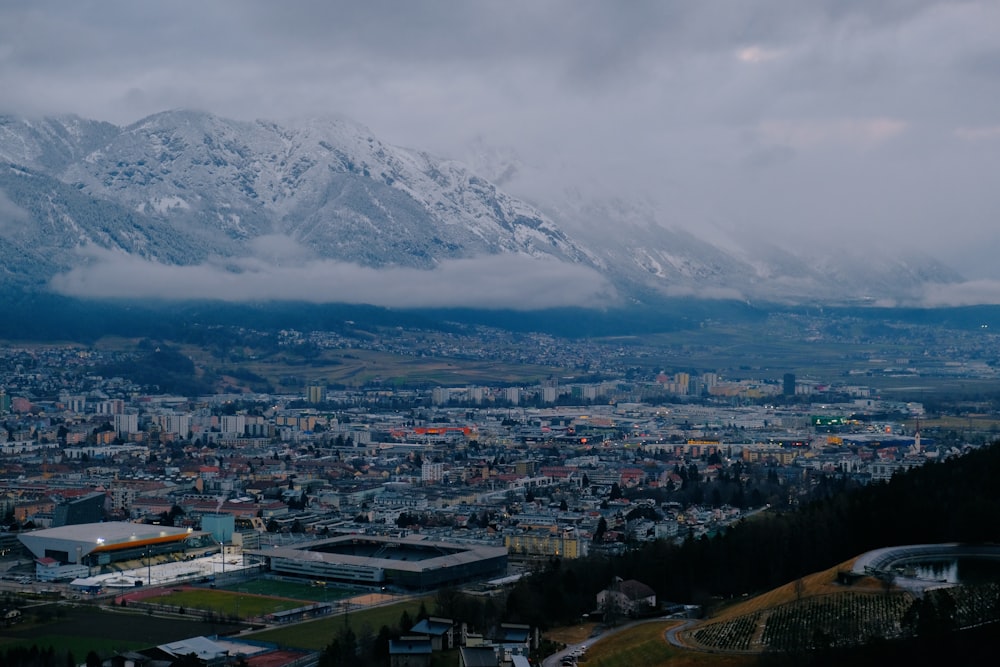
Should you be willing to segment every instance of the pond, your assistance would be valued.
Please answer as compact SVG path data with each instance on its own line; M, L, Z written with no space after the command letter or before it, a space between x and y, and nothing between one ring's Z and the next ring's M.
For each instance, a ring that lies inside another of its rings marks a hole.
M995 582L1000 582L1000 560L994 558L962 556L962 557L935 558L898 564L893 569L894 574L904 578L957 585L955 584L974 585Z

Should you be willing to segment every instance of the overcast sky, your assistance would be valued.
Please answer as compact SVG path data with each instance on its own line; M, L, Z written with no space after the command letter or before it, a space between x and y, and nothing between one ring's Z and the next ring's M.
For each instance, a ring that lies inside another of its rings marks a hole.
M0 109L21 114L70 113L125 124L166 108L190 107L242 119L340 115L368 125L383 141L461 158L475 139L517 151L531 175L545 173L545 187L583 186L587 191L653 197L669 224L807 241L873 244L889 251L922 249L955 265L971 279L1000 280L994 254L1000 235L1000 3L885 0L624 2L575 0L293 2L204 0L167 2L43 1L0 3Z

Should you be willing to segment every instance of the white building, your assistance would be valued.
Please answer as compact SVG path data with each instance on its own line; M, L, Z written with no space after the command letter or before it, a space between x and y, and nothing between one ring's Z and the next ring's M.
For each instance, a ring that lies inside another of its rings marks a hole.
M444 468L443 464L424 460L421 471L421 481L425 483L434 483L442 480L444 476Z
M118 435L125 435L137 433L139 432L138 414L114 414L114 429Z
M246 429L246 415L223 415L221 418L221 432L228 434L243 434Z

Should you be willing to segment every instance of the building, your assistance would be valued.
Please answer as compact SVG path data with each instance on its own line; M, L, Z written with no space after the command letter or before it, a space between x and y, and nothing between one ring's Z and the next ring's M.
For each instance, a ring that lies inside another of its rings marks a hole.
M499 663L496 651L492 646L479 646L475 647L460 647L459 662L460 667L497 667Z
M447 405L451 398L451 393L449 388L443 387L435 387L432 391L432 403L435 405Z
M205 513L201 515L201 525L203 530L211 535L216 542L224 544L232 542L235 526L235 516L230 513Z
M108 496L103 492L93 492L77 498L59 503L54 509L52 527L57 527L69 525L100 523L105 517L105 504Z
M389 645L390 667L430 667L432 659L433 648L429 637L404 636L397 639L390 639Z
M114 430L120 437L139 432L138 414L114 414Z
M246 427L246 415L223 415L221 419L221 432L225 434L234 434L241 435L245 433Z
M308 403L313 404L323 403L326 399L326 387L319 385L311 385L307 387L307 394L306 399Z
M597 596L597 607L608 616L625 616L634 617L643 615L657 609L656 595L655 591L645 584L636 580L622 580L617 577L610 587L599 592Z
M433 462L425 459L422 464L421 473L421 481L426 484L431 484L439 482L444 478L444 467L442 463L438 462Z
M511 554L516 554L526 556L555 556L563 558L578 558L586 556L589 551L590 540L573 531L556 530L549 528L532 529L522 530L504 535L504 544Z
M245 552L261 559L269 566L270 571L280 575L377 587L389 586L412 590L424 590L505 575L507 567L507 548L440 542L411 537L403 538L367 535L345 535L317 542Z
M433 650L438 651L451 649L455 647L454 627L454 623L451 619L447 619L434 617L430 617L421 620L412 627L409 632L415 635L420 635L425 636L430 639Z
M99 566L121 561L183 551L187 548L189 540L202 540L203 533L193 533L190 529L122 522L97 523L69 525L22 533L18 536L20 540L37 559L49 558L62 564L81 564L89 566Z
M796 393L796 376L790 372L783 375L783 395L788 396L794 396Z

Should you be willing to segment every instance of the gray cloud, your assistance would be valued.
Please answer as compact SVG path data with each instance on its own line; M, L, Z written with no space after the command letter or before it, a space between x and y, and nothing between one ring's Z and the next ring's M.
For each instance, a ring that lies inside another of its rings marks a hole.
M81 250L86 264L54 277L49 284L52 290L63 295L102 298L204 299L243 302L263 302L275 300L298 300L316 303L363 303L391 307L473 307L527 310L579 305L594 307L613 304L615 296L602 276L587 268L520 256L504 255L446 261L432 271L406 268L376 269L345 263L319 260L280 265L255 257L189 266L166 265L117 252L93 247Z
M926 286L920 305L932 307L951 306L968 306L977 305L1000 304L1000 280L993 280L983 279L954 284L939 284Z
M874 244L894 253L914 249L942 255L972 278L1000 278L1000 269L976 249L1000 243L994 212L1000 209L998 131L1000 124L1000 4L989 0L943 1L697 2L565 0L468 3L461 0L272 3L267 1L83 2L41 1L0 6L0 106L19 113L74 113L124 124L162 109L189 106L240 118L341 114L356 119L390 142L460 157L474 137L513 148L533 170L510 184L516 194L572 188L603 195L648 196L658 202L664 220L695 230L707 226L801 244Z

